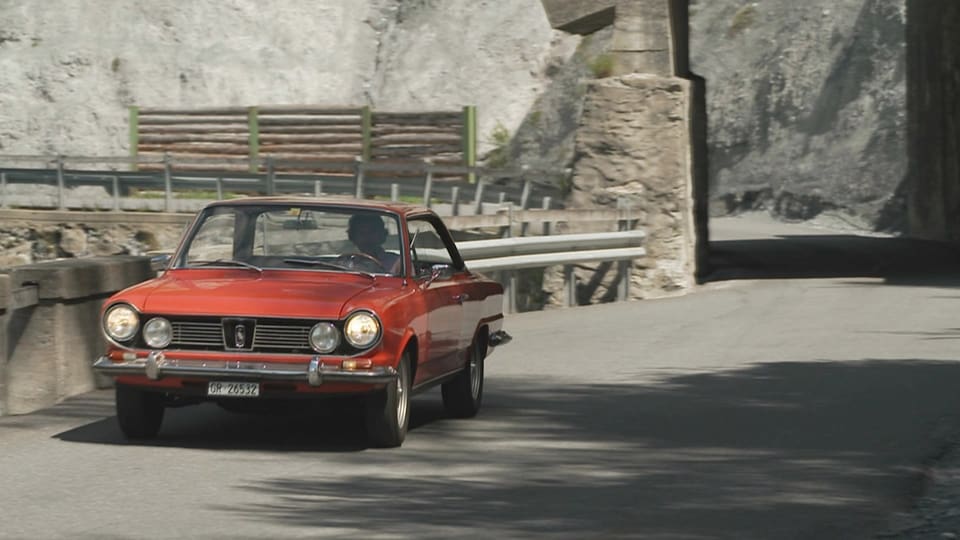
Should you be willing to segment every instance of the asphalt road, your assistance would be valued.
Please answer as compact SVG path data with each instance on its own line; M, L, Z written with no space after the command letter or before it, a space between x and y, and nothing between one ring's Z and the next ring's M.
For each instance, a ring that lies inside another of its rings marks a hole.
M684 297L516 315L507 320L515 341L488 358L485 403L480 415L472 420L445 419L436 390L414 399L412 431L400 450L366 449L356 411L338 410L287 417L231 414L212 406L170 410L159 440L151 444L124 443L112 415L112 394L96 391L32 415L0 418L0 538L434 538L625 537L667 539L873 538L890 528L924 488L924 468L956 441L960 428L960 363L956 363L960 326L954 313L960 293L960 267L953 249L892 239L854 237L749 218L714 222L715 281Z

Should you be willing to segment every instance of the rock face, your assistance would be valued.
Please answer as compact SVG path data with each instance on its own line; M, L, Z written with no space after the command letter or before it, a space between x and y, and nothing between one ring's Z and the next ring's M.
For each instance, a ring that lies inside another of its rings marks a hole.
M143 255L150 251L174 251L183 230L183 225L137 225L132 217L129 223L101 224L89 224L76 222L40 223L34 221L4 218L0 227L0 270L17 266L61 258L125 255Z
M89 3L55 0L39 3L0 2L0 133L0 154L125 155L128 151L127 106L207 107L270 104L369 104L381 110L438 109L477 105L482 141L500 123L513 132L545 85L545 72L558 46L573 53L568 43L580 40L552 29L538 0L368 0L342 1L289 0L272 6L253 0L208 3L167 0L139 3L111 0Z
M866 227L893 228L903 227L903 189L896 195L906 176L905 55L905 0L767 0L750 3L722 0L691 0L691 69L706 78L709 122L711 189L716 214L744 208L764 207L787 219L807 219L826 209L844 210L862 219Z

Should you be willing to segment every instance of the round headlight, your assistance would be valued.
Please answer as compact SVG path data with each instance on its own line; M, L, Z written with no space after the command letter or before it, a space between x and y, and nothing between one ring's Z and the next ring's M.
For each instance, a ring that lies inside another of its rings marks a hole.
M146 322L143 329L143 338L146 344L153 348L164 348L168 346L172 339L172 328L171 324L167 319L160 317L155 317Z
M363 312L359 312L352 315L347 319L344 330L345 337L349 344L357 348L365 348L370 346L378 339L380 332L380 323L371 313Z
M105 332L111 339L121 342L127 341L134 337L139 327L139 316L133 308L125 304L119 304L110 308L105 315L103 324Z
M334 325L328 322L322 322L315 325L310 332L309 341L312 348L319 353L329 353L335 350L340 342L340 333Z

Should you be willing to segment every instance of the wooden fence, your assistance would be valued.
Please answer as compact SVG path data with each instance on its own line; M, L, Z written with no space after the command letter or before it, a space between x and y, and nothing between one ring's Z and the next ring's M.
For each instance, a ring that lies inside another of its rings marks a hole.
M303 172L325 174L354 174L349 164L357 161L399 166L390 174L403 176L403 165L428 159L439 165L476 166L476 107L466 106L461 111L407 112L377 112L368 107L262 106L196 109L130 108L130 147L133 159L148 162L140 167L149 171L163 168L162 161L168 157L179 163L189 163L192 170Z

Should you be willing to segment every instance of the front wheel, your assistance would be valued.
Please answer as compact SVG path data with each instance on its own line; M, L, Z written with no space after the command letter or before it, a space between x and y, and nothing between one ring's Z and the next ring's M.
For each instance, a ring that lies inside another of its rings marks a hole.
M116 412L119 425L126 438L131 439L149 439L155 437L159 431L164 414L163 396L158 393L144 391L136 388L117 384L115 391Z
M373 394L367 399L366 424L368 439L373 446L387 448L400 446L404 441L409 422L410 375L409 356L405 353L400 361L395 382L389 383L386 388Z
M460 418L469 418L475 416L479 411L482 402L484 369L484 351L478 336L474 341L468 352L469 356L467 366L451 381L441 386L444 408L449 415Z

